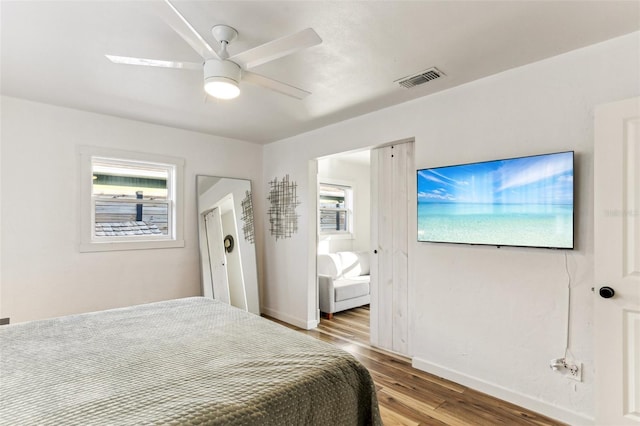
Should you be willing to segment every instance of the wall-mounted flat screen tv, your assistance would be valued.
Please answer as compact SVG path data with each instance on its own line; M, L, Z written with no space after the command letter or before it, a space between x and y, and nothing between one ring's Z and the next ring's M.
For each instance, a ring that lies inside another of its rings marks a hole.
M418 241L503 246L509 246L574 249L574 152L561 152L556 153L417 170Z

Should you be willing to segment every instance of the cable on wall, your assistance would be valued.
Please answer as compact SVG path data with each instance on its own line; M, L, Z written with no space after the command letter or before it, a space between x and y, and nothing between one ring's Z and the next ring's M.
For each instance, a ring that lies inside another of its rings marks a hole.
M566 250L564 253L564 262L565 270L567 278L567 309L566 332L566 337L564 357L565 359L569 358L570 348L571 314L571 307L572 285L572 278L569 270L568 263L568 256ZM572 353L570 358L574 358Z
M565 250L564 255L564 263L567 280L567 307L566 330L566 335L564 356L561 358L556 358L551 360L549 366L554 371L562 373L566 377L576 381L582 381L582 362L576 361L570 349L571 339L571 306L572 284L572 277L569 269L567 252Z

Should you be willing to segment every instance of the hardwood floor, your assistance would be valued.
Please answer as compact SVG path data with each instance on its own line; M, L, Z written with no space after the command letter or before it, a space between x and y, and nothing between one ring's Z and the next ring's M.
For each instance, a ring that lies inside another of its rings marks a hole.
M335 313L333 319L329 320L322 318L319 327L313 330L304 330L276 320L270 319L301 332L337 346L349 352L368 368L375 382L382 420L386 426L403 425L449 425L453 426L470 425L549 425L558 426L563 424L538 414L455 383L412 368L409 359L404 357L371 347L369 343L369 306Z

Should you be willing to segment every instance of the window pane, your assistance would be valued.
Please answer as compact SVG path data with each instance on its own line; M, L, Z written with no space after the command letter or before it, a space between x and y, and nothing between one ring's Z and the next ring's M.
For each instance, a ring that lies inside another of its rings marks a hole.
M93 161L93 179L92 194L99 196L111 196L123 198L166 199L168 194L167 190L168 170L163 168L133 164L115 164L104 161Z
M347 211L336 211L320 210L320 232L347 232Z
M338 186L325 184L320 184L319 199L319 208L345 208L346 191L345 187Z
M165 203L154 203L146 201L141 203L126 203L100 200L95 202L95 229L97 237L108 236L149 235L168 235L168 211L169 205Z

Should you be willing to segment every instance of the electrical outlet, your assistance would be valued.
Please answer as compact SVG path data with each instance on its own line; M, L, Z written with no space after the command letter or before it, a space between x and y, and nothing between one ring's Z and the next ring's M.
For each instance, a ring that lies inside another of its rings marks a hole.
M572 380L580 382L582 381L582 363L580 362L564 358L551 359L549 367L553 370L560 373L566 377Z
M583 368L581 362L570 360L566 360L565 376L570 379L580 382L582 381L582 372Z

